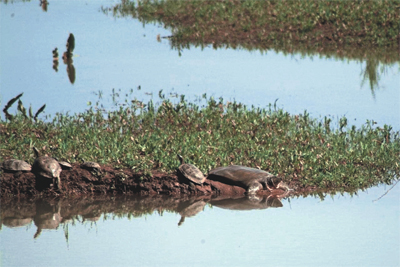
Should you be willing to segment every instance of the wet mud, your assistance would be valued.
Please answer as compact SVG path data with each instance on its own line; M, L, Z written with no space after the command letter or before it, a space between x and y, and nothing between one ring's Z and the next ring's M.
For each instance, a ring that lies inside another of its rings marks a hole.
M97 172L81 168L79 164L74 164L71 169L61 171L61 177L62 191L57 191L49 184L44 183L45 181L37 180L34 174L30 172L18 172L12 173L0 171L1 193L1 199L18 197L22 198L62 196L69 197L83 195L132 195L149 196L158 195L181 196L187 195L192 196L241 196L245 195L245 189L240 187L206 179L202 186L191 183L179 175L175 174L169 174L153 171L152 177L145 176L130 169L116 169L109 166L101 166L101 171ZM260 190L258 195L269 195L272 193L267 190ZM297 188L296 184L288 184L293 188ZM278 194L285 192L277 189ZM312 189L301 189L301 191L313 190Z

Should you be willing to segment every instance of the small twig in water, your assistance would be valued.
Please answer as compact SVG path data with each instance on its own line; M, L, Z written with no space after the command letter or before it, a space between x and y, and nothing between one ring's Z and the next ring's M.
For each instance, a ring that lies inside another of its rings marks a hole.
M397 180L393 185L392 187L387 190L383 195L378 198L372 201L375 202L379 200L387 194L388 194L388 192L394 188L395 185L396 187L396 185L400 180Z

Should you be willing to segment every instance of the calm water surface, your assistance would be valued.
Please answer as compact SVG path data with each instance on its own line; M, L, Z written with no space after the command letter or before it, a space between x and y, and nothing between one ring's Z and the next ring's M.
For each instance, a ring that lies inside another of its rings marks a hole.
M112 6L116 1L50 1L47 12L40 8L39 1L25 2L16 1L12 4L0 2L0 109L11 98L22 92L25 106L32 105L34 111L46 103L45 115L53 115L57 112L79 113L88 108L88 102L98 101L98 91L103 93L102 104L111 109L111 89L120 90L121 100L132 88L134 93L127 98L143 100L156 99L158 92L183 94L192 100L204 94L260 107L264 107L278 99L277 105L294 114L308 110L313 117L346 115L352 124L361 125L368 119L377 121L378 125L389 124L396 130L400 130L400 98L399 63L387 66L381 74L378 87L372 92L367 81L362 82L366 62L342 61L320 57L303 57L299 54L287 55L272 51L263 54L244 50L197 48L182 51L182 56L172 49L167 39L157 42L157 35L166 36L171 33L159 25L145 25L134 19L108 17L99 10L101 6ZM136 210L120 208L131 203L128 199L118 202L119 208L97 210L88 204L86 217L84 208L72 201L70 205L80 210L73 219L65 217L65 204L47 204L46 212L38 213L37 204L27 208L25 226L11 227L8 215L15 212L2 203L2 227L0 231L1 266L246 266L250 264L254 266L400 266L400 215L399 185L383 198L374 202L389 188L384 186L372 188L353 197L347 194L328 197L323 201L316 197L283 199L281 208L257 207L253 210L232 210L215 203L197 203L199 214L187 217L178 227L185 205L175 209L163 210L136 217L127 214L142 214ZM57 72L53 68L52 50L57 46L61 57L70 31L75 35L76 43L74 54L75 81L71 83L64 63L60 60ZM54 220L58 229L44 229L38 234L36 225L40 217ZM117 202L109 199L106 203Z
M116 1L50 1L47 12L42 11L37 1L1 4L1 52L1 105L19 93L24 92L23 101L27 107L31 103L34 110L46 103L46 114L84 112L89 101L94 102L99 98L93 92L103 92L102 104L109 105L112 89L121 90L121 97L134 88L134 93L129 99L135 98L146 101L163 89L167 96L171 93L183 94L192 100L205 93L209 96L222 97L227 101L235 100L248 105L264 107L278 99L277 105L294 114L302 113L305 109L315 117L328 116L336 117L346 115L351 123L361 126L367 119L378 121L378 125L389 124L395 129L400 130L400 79L398 62L389 66L379 66L386 70L381 74L378 86L372 93L368 81L363 81L366 63L351 60L345 61L294 54L285 56L280 52L269 51L263 54L255 51L204 48L194 48L182 51L182 57L172 48L167 38L157 43L157 35L166 36L172 34L160 25L145 25L132 18L115 18L100 11L101 6L108 7L115 5ZM70 32L74 34L76 42L73 61L75 72L75 82L71 84L66 71L67 66L60 60L57 73L53 68L52 50L57 46L60 56L66 50L65 45Z
M43 201L28 204L23 202L2 205L1 209L3 226L0 232L2 266L99 266L250 266L336 266L400 266L400 188L397 184L387 195L378 200L390 187L382 186L373 188L352 197L348 194L329 196L324 200L315 197L282 199L281 205L261 203L253 205L254 210L248 210L250 203L237 202L228 204L220 201L206 201L163 199L136 199L128 198L120 199L84 200ZM200 203L193 213L187 213L184 222L178 225L188 203ZM25 218L25 225L17 227L11 217ZM38 227L44 228L38 235Z

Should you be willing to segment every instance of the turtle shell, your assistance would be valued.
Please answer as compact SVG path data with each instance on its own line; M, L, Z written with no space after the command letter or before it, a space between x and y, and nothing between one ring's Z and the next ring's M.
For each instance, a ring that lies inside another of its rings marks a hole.
M206 178L200 170L196 167L194 165L185 163L185 164L180 165L178 169L182 174L184 176L191 181L196 184L202 184L205 180Z
M58 161L58 162L62 168L63 169L71 169L72 167L73 166L69 163L65 161Z
M10 159L5 161L4 161L1 166L4 170L9 171L31 171L31 165L24 161L15 159Z
M101 168L99 164L95 162L91 162L87 161L89 162L85 162L81 164L81 168L83 168L91 171L96 170L96 171L100 171Z
M257 169L244 166L231 165L226 167L219 167L214 169L209 172L208 179L217 181L229 184L234 185L240 186L247 189L255 184L253 183L265 183L270 190L274 189L281 188L285 190L291 190L282 180L282 179L272 174L262 170Z
M59 178L61 173L62 169L58 161L53 158L46 156L37 157L33 164L32 168L32 172L43 177L51 179L55 178Z

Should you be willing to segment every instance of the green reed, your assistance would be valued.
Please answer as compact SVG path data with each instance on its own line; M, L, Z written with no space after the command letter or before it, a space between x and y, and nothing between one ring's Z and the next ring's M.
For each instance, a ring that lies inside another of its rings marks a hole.
M320 188L363 188L380 183L389 183L399 177L400 140L398 131L393 131L392 126L375 127L373 121L368 121L360 128L348 125L345 117L340 118L336 125L332 125L331 119L327 117L319 120L313 118L306 112L294 116L272 104L264 108L248 107L238 102L224 102L222 98L217 100L203 96L204 105L190 103L181 96L180 100L174 102L165 98L160 91L161 102L156 104L152 100L147 103L134 100L116 106L116 110L105 112L96 104L84 112L76 115L57 114L50 122L38 121L34 122L18 112L11 121L0 121L0 158L20 158L32 163L34 159L31 147L36 146L57 159L78 162L91 160L104 164L109 164L117 168L131 168L148 176L154 170L170 173L174 172L179 164L176 154L182 154L187 161L196 165L205 173L213 168L231 164L244 165L263 169L279 175L290 181L296 181L303 186L316 186Z

